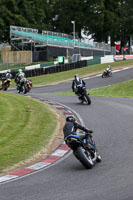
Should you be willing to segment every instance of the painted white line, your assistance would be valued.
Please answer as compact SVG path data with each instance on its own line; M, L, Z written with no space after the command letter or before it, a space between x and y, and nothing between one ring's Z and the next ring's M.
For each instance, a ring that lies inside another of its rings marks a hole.
M124 70L129 69L131 68L129 67L125 67Z
M28 167L27 168L35 170L38 170L44 167L49 165L50 164L52 163L40 162L39 162L33 165Z
M98 75L95 76L98 77L102 76L102 74L98 74Z
M121 71L119 70L115 70L113 71L111 72L113 73Z
M50 155L55 156L60 156L61 157L65 155L68 151L69 150L62 150L58 149Z
M85 77L87 78L83 78L83 80L87 80L95 77Z
M65 112L72 113L72 114L74 113L70 110L65 110Z
M61 108L64 109L64 107L59 105L54 106L57 108Z
M19 176L13 175L8 175L0 177L0 182L8 181L9 180L17 178Z

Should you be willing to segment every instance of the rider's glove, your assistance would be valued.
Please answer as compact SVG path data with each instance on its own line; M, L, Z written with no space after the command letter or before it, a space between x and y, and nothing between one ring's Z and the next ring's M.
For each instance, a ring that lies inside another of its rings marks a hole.
M93 131L91 130L86 131L89 133L93 133Z

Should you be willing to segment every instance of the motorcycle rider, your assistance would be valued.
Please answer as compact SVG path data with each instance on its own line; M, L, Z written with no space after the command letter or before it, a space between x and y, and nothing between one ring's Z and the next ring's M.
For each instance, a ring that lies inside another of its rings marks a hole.
M8 71L7 69L7 72L3 74L1 80L2 80L2 84L4 84L4 81L8 79L12 79L12 76L10 68Z
M21 71L23 70L21 69L19 69L18 72L15 77L15 83L18 84L20 83L21 79L25 78L25 73Z
M72 82L72 91L76 93L77 95L79 93L80 95L80 91L82 87L86 85L87 84L83 81L85 80L80 79L78 74L75 74L74 79Z
M21 70L23 69L19 69L18 72L15 77L15 82L17 86L17 90L18 90L21 83L21 81L24 77L25 79L25 73Z
M84 132L81 136L80 134L80 139L86 139L87 143L86 142L86 147L89 148L89 145L88 144L91 138L91 142L95 149L97 153L97 157L98 155L100 160L101 158L101 157L96 148L95 142L93 141L92 136L93 131L88 129L84 127L78 123L76 121L74 117L73 116L69 116L67 117L66 118L66 122L63 128L64 138L64 139L67 145L67 137L72 134L73 135L77 135L77 129L83 130L85 133Z
M110 65L108 65L106 69L106 70L108 74L112 71Z

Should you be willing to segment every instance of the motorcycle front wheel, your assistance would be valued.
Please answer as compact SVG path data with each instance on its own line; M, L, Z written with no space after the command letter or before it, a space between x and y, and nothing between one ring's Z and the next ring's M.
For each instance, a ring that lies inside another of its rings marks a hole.
M88 94L85 94L84 97L85 101L89 106L91 104L91 100Z
M5 83L3 89L5 91L8 89L9 85L9 83Z
M112 72L110 72L109 74L110 78L112 76Z
M77 148L74 152L73 152L75 156L82 164L86 169L91 169L92 168L94 164L91 157L91 154L82 147L80 146L78 147Z
M102 79L103 78L106 76L104 72L102 75Z
M24 84L22 87L23 94L26 94L27 92L26 86Z

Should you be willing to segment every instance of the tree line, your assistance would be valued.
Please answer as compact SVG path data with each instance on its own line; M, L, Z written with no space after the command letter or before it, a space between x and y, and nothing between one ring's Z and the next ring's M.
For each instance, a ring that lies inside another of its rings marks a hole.
M121 41L121 45L124 47L127 43L130 43L130 37L132 37L133 29L133 0L0 0L0 43L9 41L10 37L9 36L10 25L17 26L33 28L40 30L38 31L46 30L65 33L72 34L73 28L71 21L75 21L75 31L79 38L81 38L81 30L84 30L85 33L89 35L91 34L96 42L107 42L110 37L111 45L113 47L116 41Z

